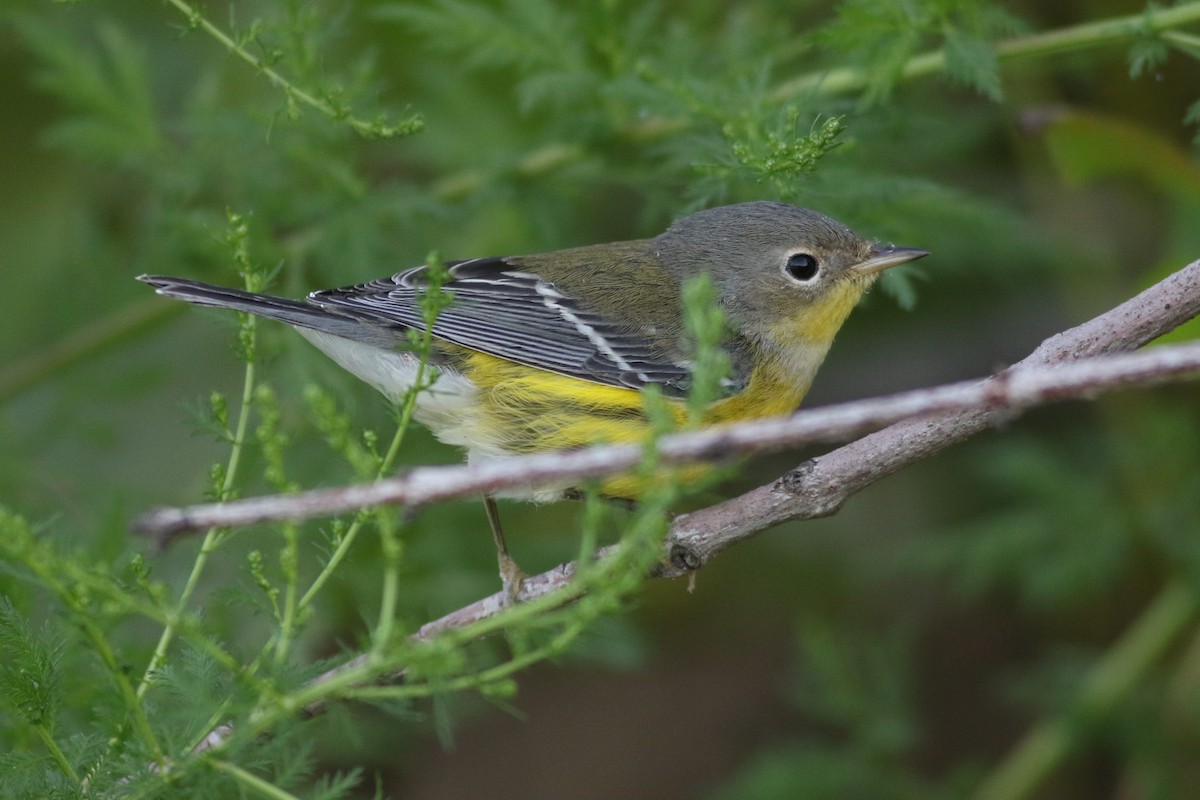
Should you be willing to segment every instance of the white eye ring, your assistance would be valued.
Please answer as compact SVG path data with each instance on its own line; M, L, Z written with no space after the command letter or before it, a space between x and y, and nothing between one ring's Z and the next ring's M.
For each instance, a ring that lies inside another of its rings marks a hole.
M790 278L800 283L811 283L820 273L820 266L816 258L809 253L799 252L789 256L783 267L784 273Z

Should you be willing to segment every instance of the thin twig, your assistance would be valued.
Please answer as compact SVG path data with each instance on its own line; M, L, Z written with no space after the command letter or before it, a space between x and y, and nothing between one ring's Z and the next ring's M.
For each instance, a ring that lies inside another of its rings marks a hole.
M396 123L388 123L381 120L367 121L351 115L347 109L336 106L333 102L301 88L285 78L269 64L267 60L254 55L244 46L207 19L198 7L181 0L167 0L168 4L174 7L186 17L190 26L203 30L230 52L259 72L274 86L281 90L289 102L299 102L316 110L333 120L344 122L361 135L372 138L392 138L410 135L421 130L425 123L420 115L412 114Z
M1025 57L1046 56L1088 48L1110 45L1200 22L1200 2L1189 2L1170 8L1149 8L1136 14L1093 21L1069 27L1002 40L990 45L998 60L1008 60ZM847 67L820 72L803 74L783 83L773 91L773 98L782 102L807 92L826 94L852 93L864 89L869 83L869 73L859 68ZM897 71L898 80L911 80L940 72L946 68L946 52L944 47L912 56Z

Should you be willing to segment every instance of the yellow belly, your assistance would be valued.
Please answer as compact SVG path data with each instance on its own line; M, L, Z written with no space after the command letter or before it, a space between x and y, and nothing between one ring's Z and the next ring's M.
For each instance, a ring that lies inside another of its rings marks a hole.
M457 367L476 389L472 412L450 430L435 431L445 440L468 447L473 456L487 458L579 448L590 444L642 441L651 431L641 391L603 385L551 373L476 352L464 353ZM753 372L745 390L708 407L701 424L706 426L789 413L796 409L810 385L811 373L798 380L786 380L768 365ZM601 488L604 494L615 497L635 498L646 489L646 480L626 475L605 480ZM686 424L687 412L683 400L665 399L679 426ZM679 471L684 480L699 478L707 470L693 466Z

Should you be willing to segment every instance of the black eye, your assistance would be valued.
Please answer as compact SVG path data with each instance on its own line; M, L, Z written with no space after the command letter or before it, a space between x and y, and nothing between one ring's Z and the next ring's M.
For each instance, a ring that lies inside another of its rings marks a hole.
M815 278L819 272L819 265L815 257L806 253L796 253L789 257L784 268L786 273L795 280L802 282L808 282Z

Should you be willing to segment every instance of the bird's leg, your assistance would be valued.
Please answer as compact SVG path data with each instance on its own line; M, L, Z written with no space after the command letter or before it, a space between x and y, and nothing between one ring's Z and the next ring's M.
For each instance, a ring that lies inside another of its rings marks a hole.
M500 575L507 605L517 603L522 585L526 576L509 554L503 534L497 506L494 498L490 495L484 495L484 503L497 554Z

